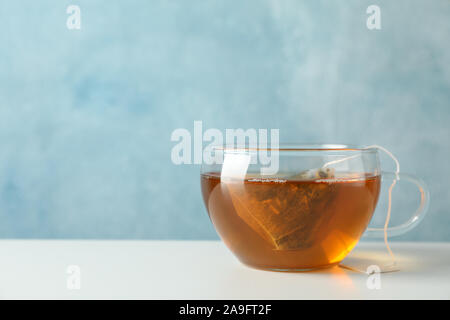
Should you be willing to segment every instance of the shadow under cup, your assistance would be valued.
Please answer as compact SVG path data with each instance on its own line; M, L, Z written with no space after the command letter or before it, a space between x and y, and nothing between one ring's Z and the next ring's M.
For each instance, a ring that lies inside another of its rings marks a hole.
M244 264L257 268L284 271L301 271L329 267L339 263L355 246L366 229L373 215L380 191L381 179L377 149L362 149L339 146L322 145L322 146L301 146L281 148L269 151L277 151L278 169L276 173L269 175L261 175L261 166L256 158L260 150L247 148L233 149L222 148L215 150L218 161L210 165L202 165L201 185L204 202L211 220L218 234L227 246Z

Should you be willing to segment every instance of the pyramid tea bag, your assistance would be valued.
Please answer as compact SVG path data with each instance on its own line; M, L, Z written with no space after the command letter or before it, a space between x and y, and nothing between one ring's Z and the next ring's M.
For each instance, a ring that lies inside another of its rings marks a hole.
M322 167L322 168L311 169L303 171L298 174L290 176L289 178L292 179L308 180L309 179L331 179L335 177L335 170L332 168L326 168Z
M336 195L336 186L328 183L320 183L320 179L329 179L334 177L334 170L327 168L322 168L305 171L290 177L286 180L255 179L248 184L228 184L227 186L237 213L245 222L275 249L280 250L307 248L317 241L321 234L322 226L328 222L326 211L328 206L333 200Z

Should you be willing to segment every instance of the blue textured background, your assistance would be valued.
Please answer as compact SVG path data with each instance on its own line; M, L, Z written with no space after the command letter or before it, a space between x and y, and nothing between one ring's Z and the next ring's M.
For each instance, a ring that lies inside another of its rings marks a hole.
M281 140L292 142L337 142L383 145L398 155L403 171L413 173L425 179L431 189L432 199L429 215L420 226L402 239L417 240L450 240L449 190L450 172L450 1L318 1L276 0L232 1L227 0L121 1L23 1L1 0L0 5L0 237L210 239L216 237L200 198L198 166L174 166L170 160L170 133L177 128L193 129L193 120L203 120L204 128L280 128ZM366 28L366 7L377 3L381 8L382 30L372 32ZM81 30L68 30L66 8L70 3L81 7ZM407 218L407 208L397 204L396 217ZM416 195L399 195L397 199L415 199ZM393 165L386 161L382 165L391 170Z

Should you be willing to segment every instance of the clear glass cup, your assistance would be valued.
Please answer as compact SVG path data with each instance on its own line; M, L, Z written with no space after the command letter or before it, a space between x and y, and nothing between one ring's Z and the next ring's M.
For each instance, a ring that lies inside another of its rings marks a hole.
M201 186L204 202L210 218L221 239L242 263L255 268L282 271L304 271L336 265L352 250L364 233L370 237L384 237L384 228L367 228L378 202L382 178L397 180L403 179L418 186L421 196L420 207L406 223L386 229L388 236L403 234L417 225L427 211L429 196L425 183L411 175L381 172L378 149L344 145L285 145L277 148L229 147L213 147L210 160L201 167Z

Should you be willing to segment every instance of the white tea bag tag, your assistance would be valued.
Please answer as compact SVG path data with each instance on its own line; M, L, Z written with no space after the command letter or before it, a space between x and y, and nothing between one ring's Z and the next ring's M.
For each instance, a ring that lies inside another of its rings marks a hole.
M375 272L383 273L396 272L400 270L397 264L393 264L391 259L388 257L384 259L376 258L378 259L363 258L348 256L339 264L339 267L356 272L366 274L371 274Z

